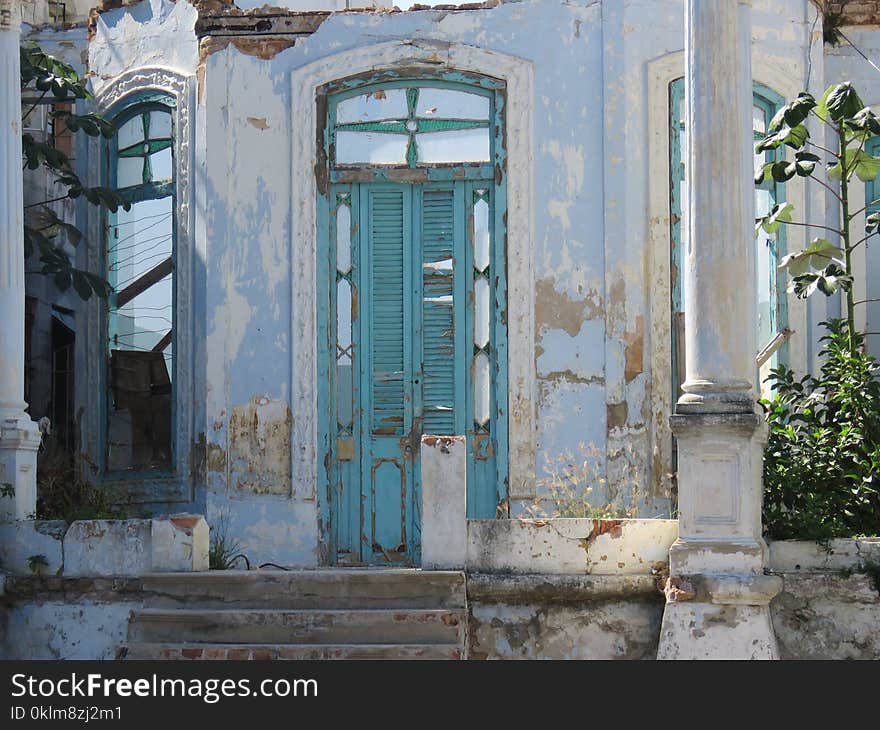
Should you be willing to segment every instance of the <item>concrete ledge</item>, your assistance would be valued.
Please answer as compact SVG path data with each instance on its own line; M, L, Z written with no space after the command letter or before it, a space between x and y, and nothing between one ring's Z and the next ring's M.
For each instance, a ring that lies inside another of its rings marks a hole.
M206 521L201 515L180 514L156 519L109 520L80 520L67 525L64 521L19 521L0 524L0 567L12 574L27 575L33 573L28 558L38 555L44 556L47 564L35 571L41 574L55 576L133 576L147 573L204 571L208 569L209 531Z
M776 572L856 570L864 561L880 563L880 537L867 537L850 539L836 539L829 542L827 548L815 542L793 540L769 542L769 568Z
M468 573L518 573L578 575L590 574L607 575L648 575L668 563L669 548L678 536L678 524L676 520L643 519L599 520L575 518L554 518L541 520L468 520Z
M138 602L143 600L144 590L142 579L135 577L80 577L17 575L7 575L4 601L8 603L52 603L65 604L123 602Z
M0 523L0 568L12 574L31 574L28 559L32 556L40 555L44 556L48 564L38 571L46 575L60 575L63 568L63 539L68 527L65 521L40 521L29 520Z
M665 599L657 584L657 577L646 575L606 575L584 576L548 575L510 575L474 574L467 577L467 595L469 601L492 603L532 604L555 603L576 603L623 600L653 600L660 603Z

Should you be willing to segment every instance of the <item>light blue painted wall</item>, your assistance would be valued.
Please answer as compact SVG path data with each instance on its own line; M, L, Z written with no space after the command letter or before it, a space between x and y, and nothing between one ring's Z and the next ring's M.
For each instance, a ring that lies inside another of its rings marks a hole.
M649 170L647 62L684 48L682 0L608 0L604 3L527 0L485 10L333 15L314 34L268 60L246 55L231 45L208 56L198 106L195 183L200 198L196 215L204 225L196 267L196 287L204 296L196 311L196 390L205 404L205 432L210 454L229 450L231 415L256 396L291 405L291 348L312 344L290 342L292 287L292 212L290 77L292 70L330 54L395 39L427 38L479 46L530 60L534 71L534 140L535 280L584 313L578 327L566 329L537 302L536 345L537 478L544 476L545 458L592 443L603 456L609 448L608 412L626 413L625 423L614 425L614 451L629 443L640 475L650 466L650 365L649 176L667 172ZM227 513L236 535L252 559L309 565L318 562L316 499L293 483L291 496L248 494L227 483L227 470L209 458L205 499L210 522ZM756 46L767 63L804 74L809 16L807 0L754 0ZM642 336L642 360L627 368L626 344ZM665 502L658 498L647 512L656 515Z

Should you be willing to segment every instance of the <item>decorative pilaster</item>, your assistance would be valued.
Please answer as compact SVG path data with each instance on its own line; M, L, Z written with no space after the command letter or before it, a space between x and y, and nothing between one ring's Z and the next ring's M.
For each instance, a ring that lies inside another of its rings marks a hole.
M0 520L32 518L36 508L36 453L40 440L38 427L23 410L28 406L24 400L24 309L25 295L23 243L23 197L19 44L20 40L20 7L17 0L0 0L0 86L4 91L0 96L0 316L3 320L0 324ZM13 496L4 496L9 487L4 485L12 485Z
M761 536L762 450L767 434L763 420L755 411L756 311L753 236L754 206L751 142L752 83L750 61L750 0L688 0L686 23L689 236L684 265L686 380L671 425L678 441L679 537L670 549L670 575L658 653L660 659L724 658L778 658L768 604L781 588L780 578L763 575L766 546Z

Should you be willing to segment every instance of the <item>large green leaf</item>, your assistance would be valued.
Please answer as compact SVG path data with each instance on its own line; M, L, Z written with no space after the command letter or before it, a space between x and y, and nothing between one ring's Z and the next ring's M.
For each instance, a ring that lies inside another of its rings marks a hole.
M810 272L822 271L832 262L844 267L843 251L826 239L816 238L811 241L808 247L800 251L788 254L780 262L777 268L781 270L787 270L789 274L794 277Z
M845 167L848 172L848 178L854 172L859 179L864 182L868 182L874 180L880 172L880 159L874 157L861 149L852 148L846 150L845 157ZM828 168L828 177L835 180L841 180L843 173L843 168L839 159L836 164Z
M815 110L816 115L825 123L829 118L835 121L854 117L859 111L863 109L864 105L858 94L848 81L840 84L832 84L824 92Z
M864 141L874 136L880 135L880 120L868 106L860 110L853 118L844 120L845 126L850 133L850 137Z
M813 96L806 92L801 92L795 100L784 106L774 115L768 127L768 132L777 132L785 126L790 128L794 128L803 123L807 118L811 110L816 106L816 102Z
M768 133L755 147L755 152L759 154L765 151L775 149L784 144L796 150L801 148L809 137L809 133L805 125L799 124L793 127L784 124L778 131Z
M68 240L72 245L77 246L82 239L82 234L77 227L58 217L56 213L46 206L38 208L29 210L27 216L30 225L46 236L51 238L56 236L62 232L66 234Z
M792 221L793 204L789 202L775 204L768 215L756 219L756 224L755 235L757 236L761 230L769 234L775 234L783 223Z
M831 263L820 272L809 272L795 277L790 281L787 291L794 294L799 298L805 299L815 292L820 291L827 296L831 296L839 290L849 291L852 286L852 279L839 265Z

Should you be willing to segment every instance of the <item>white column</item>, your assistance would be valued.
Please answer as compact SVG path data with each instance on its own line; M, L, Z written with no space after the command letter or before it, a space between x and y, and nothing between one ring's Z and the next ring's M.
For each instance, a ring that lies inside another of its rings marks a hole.
M770 621L769 602L782 586L779 578L763 574L766 547L761 536L762 452L767 428L755 408L756 309L753 236L754 208L751 118L752 101L750 0L688 0L686 20L686 93L689 146L687 157L689 231L684 274L686 380L671 423L678 445L679 538L670 549L670 571L658 658L775 658L778 652Z
M24 400L24 313L25 291L23 245L23 197L19 44L20 40L20 6L17 0L0 0L0 88L4 89L0 97L0 486L11 485L14 490L13 497L0 496L0 520L26 519L34 514L36 507L36 453L40 439L38 427L23 410L28 406Z

